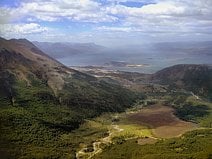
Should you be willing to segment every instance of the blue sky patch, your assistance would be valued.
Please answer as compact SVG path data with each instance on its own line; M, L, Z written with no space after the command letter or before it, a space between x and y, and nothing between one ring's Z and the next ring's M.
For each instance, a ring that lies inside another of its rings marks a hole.
M14 7L18 7L20 5L21 1L19 0L0 0L0 6Z
M135 2L131 1L127 1L125 2L120 2L120 4L125 6L130 7L141 8L141 7L149 4L153 4L155 3L143 2L139 2L133 1Z

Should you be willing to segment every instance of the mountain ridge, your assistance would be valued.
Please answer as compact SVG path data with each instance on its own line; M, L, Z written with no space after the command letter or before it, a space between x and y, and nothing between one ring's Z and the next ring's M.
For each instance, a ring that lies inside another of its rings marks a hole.
M212 65L200 64L178 64L180 65L175 65L161 70L152 75L151 78L152 81L157 83L169 85L174 88L183 88L187 90L192 91L200 95L210 96L211 98L212 88Z
M55 58L62 58L78 54L88 54L92 53L93 54L97 54L103 50L105 49L105 47L100 45L98 45L94 43L80 43L62 42L42 42L34 41L33 43L39 48L43 51L47 53L51 56Z

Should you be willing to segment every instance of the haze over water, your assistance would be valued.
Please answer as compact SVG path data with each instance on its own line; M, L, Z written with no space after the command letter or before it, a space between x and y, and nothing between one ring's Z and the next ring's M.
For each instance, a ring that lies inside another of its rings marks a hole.
M186 50L178 50L180 49L173 50L169 52L162 50L158 49L158 50L146 48L133 49L130 48L126 49L122 49L110 50L93 54L92 53L86 54L87 53L74 55L67 57L57 59L64 64L68 66L102 66L106 68L107 69L125 71L134 72L149 73L153 73L163 68L174 65L179 64L211 64L212 56L212 54L208 53L193 53L189 52ZM143 66L134 67L130 67L124 66L120 67L113 65L108 66L107 63L112 62L110 61L120 62L124 62L129 64L138 65L145 65Z

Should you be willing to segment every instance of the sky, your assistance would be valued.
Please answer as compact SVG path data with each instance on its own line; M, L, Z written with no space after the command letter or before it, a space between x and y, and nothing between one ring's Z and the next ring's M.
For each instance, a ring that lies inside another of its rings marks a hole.
M111 45L119 45L142 44L154 42L175 41L208 41L212 40L212 0L0 0L0 36L8 39L13 38L26 38L33 41L66 42L92 42L106 46Z

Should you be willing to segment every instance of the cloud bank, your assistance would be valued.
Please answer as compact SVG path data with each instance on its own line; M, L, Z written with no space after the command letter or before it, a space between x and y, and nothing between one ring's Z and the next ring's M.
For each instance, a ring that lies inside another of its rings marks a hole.
M8 2L7 1L0 3L0 35L6 37L30 37L32 33L37 38L53 41L67 40L70 41L90 41L104 43L114 43L124 42L123 39L126 39L125 43L130 42L142 41L175 40L190 40L194 39L205 40L211 40L212 26L212 0L197 0L193 1L187 0L119 0L115 1L109 0L45 0L18 1ZM59 36L61 39L54 39Z

